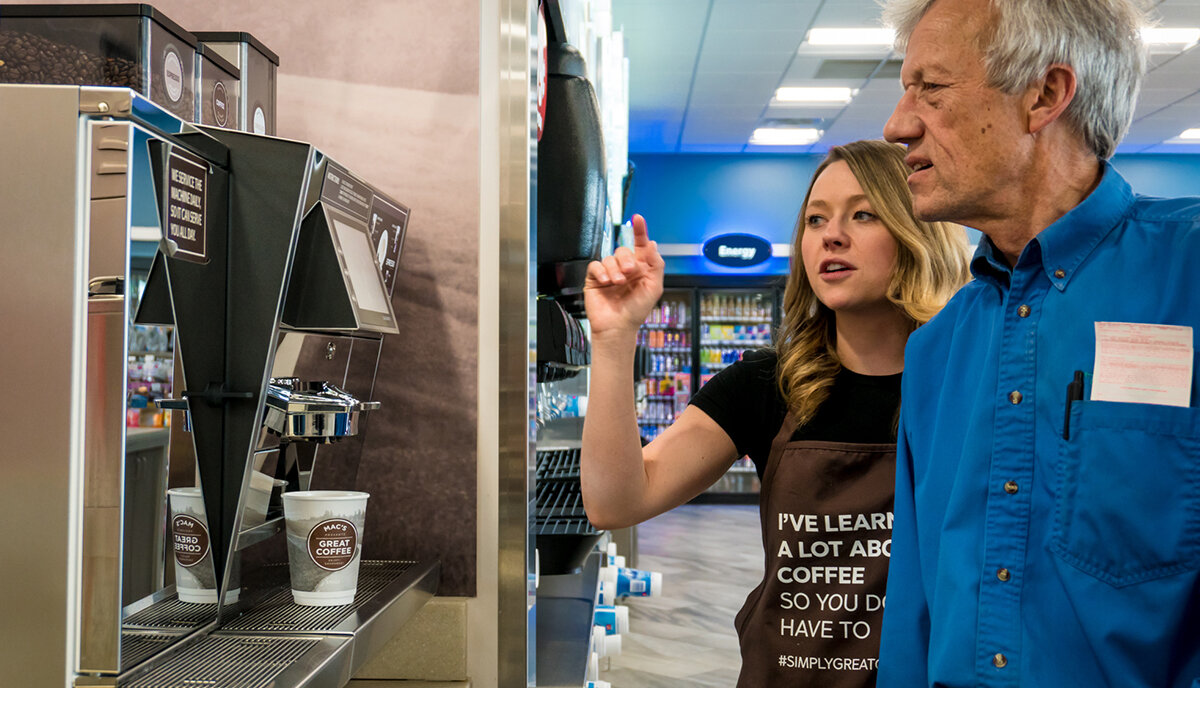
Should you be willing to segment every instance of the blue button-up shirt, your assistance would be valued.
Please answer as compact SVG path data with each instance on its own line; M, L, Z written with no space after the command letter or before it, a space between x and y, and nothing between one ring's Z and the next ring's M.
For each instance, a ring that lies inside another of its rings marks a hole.
M1029 242L1012 270L985 236L973 260L974 279L908 341L903 382L892 553L878 678L880 685L1019 686L1191 686L1200 675L1200 382L1193 363L1190 407L1090 401L1096 321L1192 326L1194 344L1200 335L1200 199L1151 199L1133 194L1124 179L1105 162L1101 182L1085 201ZM1087 373L1083 399L1069 408L1069 439L1063 440L1068 386L1076 370Z

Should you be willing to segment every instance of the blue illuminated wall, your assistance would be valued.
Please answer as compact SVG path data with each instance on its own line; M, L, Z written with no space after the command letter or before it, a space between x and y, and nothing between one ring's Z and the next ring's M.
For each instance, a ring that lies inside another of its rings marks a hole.
M731 231L760 235L775 244L788 245L811 174L824 157L820 155L682 154L632 154L630 158L636 166L624 219L638 212L646 218L651 238L662 244L668 274L709 276L744 275L787 275L787 257L777 256L749 270L717 266L700 256L701 245L711 237ZM1169 197L1200 194L1200 154L1119 154L1111 161L1139 193Z
M1142 194L1163 197L1175 197L1193 195L1200 195L1200 154L1117 154L1112 161L1113 165L1130 183L1134 191Z
M777 244L788 244L811 175L823 156L677 154L635 154L630 157L636 166L624 217L628 219L635 211L646 218L651 238L663 245L668 274L705 275L786 275L787 257L774 257L760 265L746 269L717 266L701 257L701 245L713 236L733 232L754 234ZM676 251L693 251L691 255L671 254L673 245Z

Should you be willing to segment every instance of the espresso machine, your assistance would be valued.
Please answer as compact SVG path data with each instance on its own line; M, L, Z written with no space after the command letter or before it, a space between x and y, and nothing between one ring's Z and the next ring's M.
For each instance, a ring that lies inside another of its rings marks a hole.
M10 573L0 592L5 650L0 652L0 686L285 687L343 685L437 590L439 562L363 558L354 603L335 607L298 607L291 600L279 497L285 490L354 489L363 440L373 409L372 393L382 337L399 332L390 303L409 211L307 143L192 125L127 88L0 84L0 226L4 248L0 284L10 336L0 344L0 362L12 380L11 394L28 410L5 418L0 434L5 460L0 488L10 512L0 518L0 530L11 542L0 557ZM181 367L172 395L160 401L192 447L187 467L129 464L139 447L125 423L130 330L136 324L171 326ZM158 249L140 300L128 291L132 242L156 234ZM212 602L184 601L177 552L187 547L189 568L214 581ZM184 530L174 524L166 489L198 490L199 502Z

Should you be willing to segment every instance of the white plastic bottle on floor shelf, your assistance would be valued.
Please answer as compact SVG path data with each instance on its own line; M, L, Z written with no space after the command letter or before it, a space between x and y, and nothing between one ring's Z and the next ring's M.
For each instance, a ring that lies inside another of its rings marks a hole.
M592 649L600 658L615 656L621 653L622 642L620 634L608 635L603 626L593 626L592 639Z
M598 585L597 604L603 606L614 605L616 598L616 585L615 581L609 582L601 580ZM604 575L604 570L609 568L601 568L601 574Z
M597 605L594 614L594 624L603 628L608 635L629 633L629 608L625 606L603 605Z
M602 585L607 583L616 597L641 596L661 596L663 580L662 573L619 567L605 567L600 570L600 581Z
M662 596L663 573L624 568L618 568L617 596Z
M612 688L611 683L605 681L597 680L590 680L585 683L585 688Z

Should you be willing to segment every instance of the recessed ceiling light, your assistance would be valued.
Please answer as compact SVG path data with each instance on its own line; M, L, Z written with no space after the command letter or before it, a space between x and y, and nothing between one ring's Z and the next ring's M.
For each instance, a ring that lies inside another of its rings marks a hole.
M821 137L821 131L813 128L757 128L750 138L750 143L760 145L807 145L815 142Z
M1193 128L1183 131L1178 137L1177 139L1189 141L1200 141L1200 128Z
M806 40L807 44L826 46L834 45L843 46L892 46L894 39L894 31L888 28L874 27L831 27L829 28L814 28L809 31Z
M1141 34L1143 41L1148 44L1178 44L1190 47L1200 41L1200 28L1190 27L1142 27Z
M776 101L795 103L850 103L856 91L848 87L779 87L774 97Z

